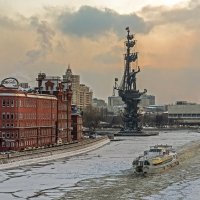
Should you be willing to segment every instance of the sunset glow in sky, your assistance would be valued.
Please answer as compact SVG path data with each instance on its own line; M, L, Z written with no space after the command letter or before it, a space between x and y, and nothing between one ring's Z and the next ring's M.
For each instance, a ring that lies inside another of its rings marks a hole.
M123 70L123 64L124 42L126 34L125 27L129 26L131 31L136 34L137 44L137 51L139 51L139 63L141 70L137 77L139 90L147 89L149 94L155 95L157 104L164 104L173 103L179 100L185 100L200 103L200 93L198 91L200 68L200 42L199 38L200 32L200 0L122 0L124 1L106 0L97 1L91 0L76 0L72 1L64 0L42 0L38 1L32 0L0 0L0 64L1 70L0 79L12 76L18 78L20 82L29 82L34 86L36 77L39 72L44 72L48 75L57 75L62 76L65 72L68 64L70 64L73 74L81 74L81 82L87 84L94 91L94 97L105 99L111 95L115 77L121 78Z
M30 15L35 13L39 11L40 13L44 8L45 7L67 7L75 10L80 8L80 7L85 5L100 8L109 8L114 10L122 14L124 14L131 13L140 9L145 6L151 5L152 6L171 6L184 4L189 1L187 0L141 0L143 1L137 0L122 0L118 1L114 0L76 0L72 1L66 0L42 0L38 1L32 0L25 1L27 0L0 0L1 5L6 9L7 9L7 12L17 12L22 13L26 15Z

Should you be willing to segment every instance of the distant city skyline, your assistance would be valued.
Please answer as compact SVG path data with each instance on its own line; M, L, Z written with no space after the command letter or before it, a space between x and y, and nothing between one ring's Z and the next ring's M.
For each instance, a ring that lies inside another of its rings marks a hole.
M48 74L62 76L65 72L69 63L75 74L80 74L81 81L90 87L94 93L94 97L107 100L107 97L112 95L112 91L115 77L121 78L123 71L123 64L124 42L126 34L125 28L129 25L131 32L135 32L137 41L137 50L139 53L139 63L141 70L137 77L138 84L137 85L140 90L147 89L149 94L156 95L156 104L166 104L175 102L179 100L183 100L200 103L200 93L198 91L200 68L200 59L199 55L200 49L199 35L200 29L200 0L157 0L153 1L149 0L140 1L128 0L121 1L107 0L98 1L88 0L77 0L73 1L61 0L54 1L50 0L42 0L38 1L12 0L7 1L0 0L0 56L1 80L6 77L15 77L21 82L27 82L35 86L35 79L39 72L48 72Z

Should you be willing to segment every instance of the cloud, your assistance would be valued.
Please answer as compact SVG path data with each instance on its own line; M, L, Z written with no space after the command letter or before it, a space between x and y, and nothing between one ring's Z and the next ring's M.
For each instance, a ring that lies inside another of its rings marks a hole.
M47 50L53 49L52 48L52 41L55 34L54 30L50 27L46 21L41 21L37 28L37 32L39 36L39 39L38 37L40 44L41 48Z
M135 14L125 15L121 15L114 11L110 9L101 10L93 7L87 6L82 6L79 10L75 12L71 12L68 10L62 13L57 19L59 28L63 33L68 34L75 36L81 37L96 38L103 34L104 34L110 31L113 31L118 35L122 36L122 29L123 29L128 25L133 26L135 32L139 32L144 33L149 31L149 28L147 23L145 23L143 19Z
M21 16L0 16L0 52L1 78L14 74L25 80L34 80L38 72L46 72L47 74L60 76L65 72L67 64L71 64L73 72L81 75L81 82L89 85L96 96L104 98L112 94L112 89L115 77L119 78L123 72L123 56L124 50L123 45L126 33L125 28L128 24L132 32L136 32L137 46L137 51L139 51L139 64L141 67L141 73L138 77L138 85L141 90L145 88L159 100L158 102L171 102L182 99L190 98L196 101L200 100L200 95L194 90L200 71L199 67L200 59L199 61L200 44L199 40L200 26L199 5L197 1L191 1L188 7L177 7L173 8L159 7L147 7L139 13L125 14L121 15L113 10L107 9L101 10L94 7L84 6L75 11L63 8L46 8L44 15L35 15L29 18ZM24 77L19 74L24 74Z
M17 28L16 25L15 21L6 16L4 16L0 15L0 28L10 29L11 30L15 28Z
M200 21L200 4L199 0L192 0L188 3L187 7L177 6L173 8L164 7L164 6L155 7L147 6L143 8L140 12L141 17L142 16L154 27L166 24L178 24L186 28L199 29Z
M26 53L27 59L28 57L28 62L26 61L25 63L27 64L31 62L33 62L37 61L40 57L44 55L42 51L38 49L39 50L28 50Z
M36 29L37 37L38 44L36 45L39 47L27 51L26 55L28 59L26 62L27 63L31 62L31 63L36 61L40 58L45 56L50 52L53 50L53 44L54 40L55 32L48 23L47 21L39 21L38 18L34 17L33 16L30 20L30 24Z
M162 14L163 22L166 23L176 23L181 24L181 25L191 29L192 28L199 29L200 21L200 5L197 6L193 8L177 9L176 9L169 11L163 12Z
M47 69L47 65L56 67L54 65L60 66L60 63L58 63L56 58L52 56L55 46L59 46L58 45L59 40L55 39L56 35L53 27L51 23L44 19L42 19L36 16L29 18L24 17L20 15L16 15L15 17L7 17L0 16L0 52L1 50L0 58L0 66L4 66L1 70L1 76L9 76L5 74L9 74L18 72L16 76L21 73L28 74L30 75L42 70L42 68ZM58 48L55 49L58 50Z

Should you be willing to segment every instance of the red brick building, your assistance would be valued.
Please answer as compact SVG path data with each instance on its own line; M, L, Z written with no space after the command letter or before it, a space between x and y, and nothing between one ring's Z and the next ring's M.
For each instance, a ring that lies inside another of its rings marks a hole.
M44 74L39 74L37 79L38 83L37 92L32 92L20 91L18 85L18 80L11 78L3 80L0 87L0 118L1 116L0 125L0 151L17 150L21 150L27 148L46 146L57 143L67 143L72 141L71 132L71 103L72 93L69 83L64 83L57 77L48 77Z
M83 138L83 134L82 131L83 127L82 116L75 105L72 105L72 115L71 113L72 121L72 132L71 132L73 140L80 140Z
M70 142L72 141L71 134L71 109L72 95L71 84L68 82L63 82L59 76L48 76L47 77L45 73L40 73L37 79L38 83L38 87L37 88L39 93L42 94L47 94L56 96L58 101L57 106L57 120L56 124L57 130L56 138L58 143L65 143Z
M35 147L48 145L56 142L56 129L57 103L57 97L48 95L29 94L26 92L19 91L16 89L10 89L0 86L0 100L1 104L0 117L1 117L0 124L0 150L16 150L23 149L29 147Z

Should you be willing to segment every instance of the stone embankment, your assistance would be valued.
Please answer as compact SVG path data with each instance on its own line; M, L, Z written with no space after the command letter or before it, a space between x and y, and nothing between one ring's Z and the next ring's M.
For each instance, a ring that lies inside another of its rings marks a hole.
M28 150L21 152L16 152L8 154L0 155L0 169L14 168L16 167L33 164L33 163L37 163L67 157L69 157L85 153L91 151L111 142L110 141L106 136L104 137L100 137L93 139L85 139L79 142L70 144L67 144L59 146L41 149Z

